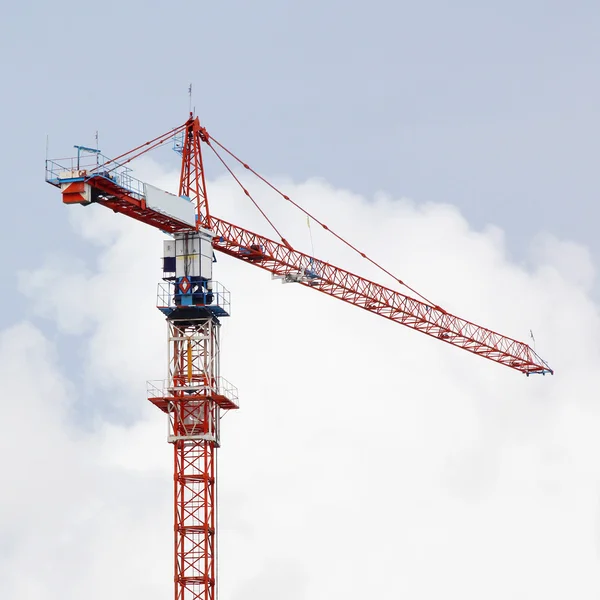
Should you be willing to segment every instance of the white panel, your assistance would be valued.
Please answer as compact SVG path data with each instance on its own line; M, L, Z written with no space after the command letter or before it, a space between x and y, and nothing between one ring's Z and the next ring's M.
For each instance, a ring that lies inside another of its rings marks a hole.
M68 171L63 171L59 172L58 177L59 180L64 179L72 179L85 177L87 174L87 170L72 170Z
M148 208L160 213L174 218L195 227L195 218L196 214L194 204L189 201L148 184L144 184L144 191L146 204Z
M201 275L200 270L200 259L199 255L188 255L186 256L180 256L176 257L176 277L181 277L186 276L197 277Z
M181 277L185 276L200 277L211 280L212 274L213 250L212 245L213 233L207 230L202 230L197 233L176 233L174 242L176 261L176 276Z
M204 239L208 240L212 242L212 240L214 237L214 232L210 230L202 228L198 229L198 233L202 239Z
M200 246L200 241L197 235L195 234L175 234L176 240L176 256L186 255L191 254L199 254Z
M196 277L201 275L200 270L200 257L199 255L195 255L192 257L188 257L193 260L189 260L189 267L190 271L189 274L190 276L194 276Z
M171 258L176 256L175 251L175 241L173 240L165 240L163 243L163 256L166 257L171 257Z
M185 262L183 257L177 257L176 260L176 277L181 277L185 276Z
M212 244L211 241L203 239L201 241L201 254L204 256L213 258L212 257L213 252L212 248Z
M206 279L212 279L212 258L204 257L206 256L201 256L201 276Z

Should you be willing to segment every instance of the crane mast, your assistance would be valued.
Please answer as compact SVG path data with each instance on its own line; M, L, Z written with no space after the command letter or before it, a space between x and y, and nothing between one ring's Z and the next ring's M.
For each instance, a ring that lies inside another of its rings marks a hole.
M239 408L237 389L220 375L220 320L230 315L230 296L227 289L213 279L213 259L215 250L270 272L274 278L311 288L525 374L553 374L551 367L528 345L451 314L419 295L406 295L296 250L278 232L214 147L219 146L288 201L292 201L210 136L192 113L185 123L111 160L95 149L78 146L76 158L46 161L46 181L61 190L64 203L87 205L96 203L155 227L171 236L164 242L163 278L158 287L157 306L167 321L169 366L167 380L148 382L148 399L167 416L169 425L168 440L174 451L174 600L215 600L217 596L216 557L216 473L217 451L220 445L220 420L226 412ZM209 209L202 149L202 143L213 151L281 238L278 242L215 217ZM128 163L142 154L172 140L181 156L179 194L175 195L133 178Z
M226 411L239 408L237 389L220 376L220 319L229 316L229 292L212 278L214 232L201 226L210 224L200 140L206 134L196 118L186 123L180 150L182 157L179 198L185 198L191 208L195 209L195 231L174 232L172 240L164 241L163 264L163 283L159 285L157 307L166 315L169 334L169 379L159 395L150 388L149 400L169 416L169 441L174 446L174 600L213 600L217 597L216 564L216 473L217 449L220 444L220 419Z
M229 316L229 292L212 278L212 232L200 228L197 232L179 233L164 243L163 282L159 284L157 306L167 319L169 368L168 379L163 382L148 382L148 399L168 416L169 428L168 440L174 449L174 600L213 600L216 596L216 452L220 444L220 419L226 411L239 408L237 389L220 376L220 319Z

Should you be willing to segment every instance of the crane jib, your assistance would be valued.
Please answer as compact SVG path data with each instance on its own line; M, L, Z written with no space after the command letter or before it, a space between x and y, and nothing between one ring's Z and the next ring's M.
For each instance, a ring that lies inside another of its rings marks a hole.
M440 308L368 280L352 273L293 249L289 244L282 244L212 216L210 225L215 233L215 249L260 267L279 277L296 282L426 334L430 336L526 374L553 374L553 370L527 344L507 337L446 312ZM126 187L121 179L101 173L78 173L72 179L49 182L62 188L65 203L82 203L95 202L169 233L191 230L191 219L157 204L151 205L146 198L147 185L129 178ZM88 196L83 196L82 183L89 186Z
M526 374L553 374L552 370L528 345L455 316L441 309L366 279L305 254L288 248L284 245L219 219L213 216L211 222L215 236L215 249L260 267L278 276L294 274L294 281L332 296L448 343L512 368Z

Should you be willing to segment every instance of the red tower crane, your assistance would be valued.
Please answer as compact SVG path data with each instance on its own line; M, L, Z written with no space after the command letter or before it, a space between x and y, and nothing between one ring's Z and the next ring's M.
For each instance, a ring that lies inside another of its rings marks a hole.
M169 333L169 373L166 382L149 384L149 399L168 416L170 427L169 441L174 445L174 568L175 600L214 600L216 596L215 454L220 442L220 417L229 410L238 408L237 390L220 376L219 320L228 315L229 293L212 278L213 249L268 271L278 277L321 292L528 375L554 373L530 346L448 313L392 275L288 197L208 134L193 113L187 122L111 160L94 149L78 146L76 158L46 161L46 181L61 189L64 204L99 204L171 234L171 239L165 242L163 283L159 284L158 307L167 317ZM365 259L395 279L408 293L403 293L368 280L294 249L268 218L220 153L224 153ZM202 151L203 145L212 151L279 236L278 242L216 217L210 212ZM128 162L172 139L182 159L178 196L132 178Z

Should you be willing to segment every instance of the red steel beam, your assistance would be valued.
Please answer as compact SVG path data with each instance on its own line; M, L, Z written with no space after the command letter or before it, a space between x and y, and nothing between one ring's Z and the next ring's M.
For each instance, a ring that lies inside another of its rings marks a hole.
M284 245L212 216L211 221L215 234L214 245L215 249L255 265L277 275L299 273L307 275L299 283L431 336L447 343L529 375L554 373L549 367L527 344L502 335L451 314L439 307L418 300L295 250L290 249Z

